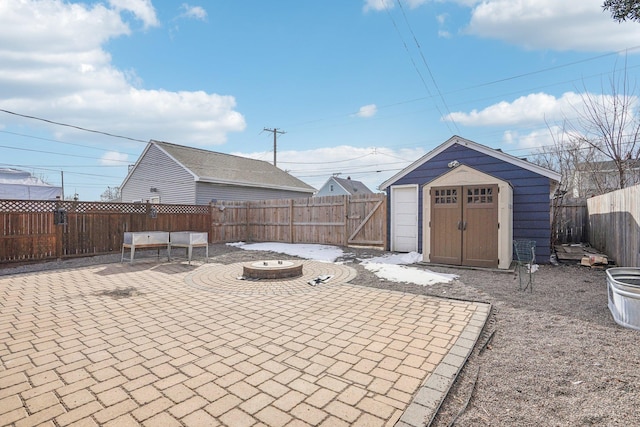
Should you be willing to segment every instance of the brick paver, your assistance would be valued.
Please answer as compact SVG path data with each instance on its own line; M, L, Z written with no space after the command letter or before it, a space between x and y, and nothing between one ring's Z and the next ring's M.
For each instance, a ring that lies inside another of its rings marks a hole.
M348 284L357 274L348 266L304 261L304 277L282 281L241 281L242 264L189 266L183 263L156 264L148 261L134 262L0 277L0 420L18 426L46 423L58 425L247 425L388 425L415 426L432 416L476 341L489 310L487 305L420 296ZM334 276L329 282L309 287L307 280L325 274Z

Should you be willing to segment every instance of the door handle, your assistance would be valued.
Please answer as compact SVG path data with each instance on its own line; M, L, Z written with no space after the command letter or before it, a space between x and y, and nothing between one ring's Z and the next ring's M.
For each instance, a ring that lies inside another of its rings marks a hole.
M465 221L463 221L462 228L463 231L466 230L467 222Z
M457 229L460 230L461 230L462 222L463 221L458 221L457 225Z

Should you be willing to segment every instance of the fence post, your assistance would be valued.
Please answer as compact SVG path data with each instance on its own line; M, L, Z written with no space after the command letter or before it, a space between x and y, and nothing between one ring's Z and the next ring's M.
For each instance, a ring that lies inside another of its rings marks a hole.
M349 229L349 218L350 200L350 196L348 195L344 195L344 201L343 205L344 213L344 237L343 246L346 247L348 246L349 234L350 236Z
M250 224L250 203L251 202L247 201L245 202L246 210L245 208L246 213L245 230L246 241L249 242L251 241Z
M213 239L213 203L210 201L208 205L208 239L208 243L212 243Z
M290 198L289 203L289 225L290 243L295 243L294 234L294 200Z

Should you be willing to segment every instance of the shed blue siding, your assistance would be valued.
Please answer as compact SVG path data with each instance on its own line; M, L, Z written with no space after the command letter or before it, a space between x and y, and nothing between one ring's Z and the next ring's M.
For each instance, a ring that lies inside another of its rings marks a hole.
M395 181L392 185L420 184L418 199L419 216L418 227L418 251L423 252L423 207L422 186L436 178L450 171L448 164L455 160L463 164L495 177L509 182L513 189L513 239L531 239L536 241L536 251L538 263L548 262L550 253L551 222L550 217L550 179L546 177L495 157L490 156L459 144L454 144L406 175ZM391 199L391 186L386 188L389 200L388 207L389 211L393 203ZM388 225L388 236L391 235L390 225Z

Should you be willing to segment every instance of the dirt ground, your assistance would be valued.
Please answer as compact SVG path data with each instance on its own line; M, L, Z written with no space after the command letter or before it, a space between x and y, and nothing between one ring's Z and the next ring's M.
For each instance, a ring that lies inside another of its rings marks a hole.
M382 255L379 250L343 248L345 254L339 261L347 263L359 272L352 283L440 297L492 303L492 312L475 349L432 423L436 426L581 426L585 425L612 426L640 425L640 412L637 407L640 396L640 332L617 325L607 309L606 272L576 265L542 265L534 275L533 292L519 290L518 277L513 273L461 269L421 265L415 267L460 275L454 283L425 286L395 283L380 279L362 267L357 260ZM280 259L293 258L282 254L247 251L224 245L210 245L209 255L215 262L228 263L264 259ZM0 269L0 275L56 268L70 268L99 263L120 262L120 255L103 256Z

